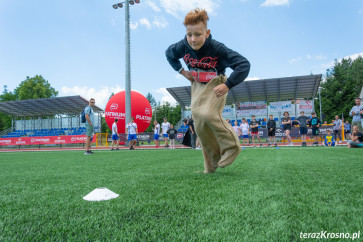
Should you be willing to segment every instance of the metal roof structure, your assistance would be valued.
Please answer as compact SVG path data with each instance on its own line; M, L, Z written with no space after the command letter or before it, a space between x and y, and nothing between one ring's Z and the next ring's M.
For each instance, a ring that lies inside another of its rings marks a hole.
M226 102L227 105L233 104L239 102L264 101L270 102L303 99L315 99L321 81L322 75L311 75L290 77L245 81L237 85L230 90L229 90ZM183 108L190 107L191 103L191 86L184 86L182 87L167 88L168 91Z
M67 96L65 97L61 97L38 99L26 100L12 101L0 102L0 113L8 114L14 117L28 117L51 116L65 114L74 114L81 113L84 108L89 104L89 101L84 98L80 96ZM103 112L103 110L97 106L93 107L94 112L99 113Z

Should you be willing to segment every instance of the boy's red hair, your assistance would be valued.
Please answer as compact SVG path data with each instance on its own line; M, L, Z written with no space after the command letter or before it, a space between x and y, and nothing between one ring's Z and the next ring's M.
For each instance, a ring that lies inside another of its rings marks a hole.
M190 25L194 25L200 23L198 22L203 22L206 28L207 26L207 22L209 19L208 15L205 9L201 9L197 8L187 13L187 15L186 15L183 23L185 26Z

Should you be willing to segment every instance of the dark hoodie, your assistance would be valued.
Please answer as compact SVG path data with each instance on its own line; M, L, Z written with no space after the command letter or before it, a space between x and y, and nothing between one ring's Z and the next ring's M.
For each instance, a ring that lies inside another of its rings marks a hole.
M182 40L170 46L166 51L167 60L175 71L179 71L182 67L182 63L178 60L182 57L189 70L194 68L201 69L210 70L212 67L216 69L218 75L224 74L227 67L231 68L233 71L225 83L229 89L245 80L248 75L250 68L250 64L247 59L235 51L228 48L223 44L213 39L211 34L206 40L203 46L197 51L193 50L188 43L186 37Z

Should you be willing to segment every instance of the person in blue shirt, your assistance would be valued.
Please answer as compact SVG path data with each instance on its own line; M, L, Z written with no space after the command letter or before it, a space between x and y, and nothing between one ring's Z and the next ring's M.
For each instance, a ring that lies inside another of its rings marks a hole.
M335 146L335 142L334 138L331 134L331 131L329 130L327 130L327 136L326 134L324 142L325 146Z

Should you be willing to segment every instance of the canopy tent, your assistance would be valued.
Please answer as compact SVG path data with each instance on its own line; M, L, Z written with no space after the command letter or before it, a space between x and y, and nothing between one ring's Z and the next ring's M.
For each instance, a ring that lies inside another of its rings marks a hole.
M17 118L31 117L50 116L59 115L80 114L85 107L89 104L89 101L84 98L80 96L68 96L64 97L49 98L26 100L12 101L0 102L0 113L7 114ZM97 106L93 107L94 112L99 113L103 113L103 110Z
M290 77L265 79L246 81L243 82L234 87L229 91L226 102L227 105L239 102L264 101L270 102L301 99L315 99L321 81L322 75L311 75ZM184 109L191 106L191 86L184 86L180 87L167 88L168 91L181 106Z

